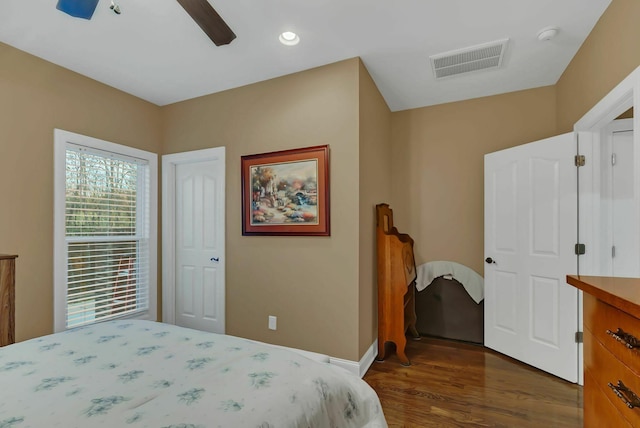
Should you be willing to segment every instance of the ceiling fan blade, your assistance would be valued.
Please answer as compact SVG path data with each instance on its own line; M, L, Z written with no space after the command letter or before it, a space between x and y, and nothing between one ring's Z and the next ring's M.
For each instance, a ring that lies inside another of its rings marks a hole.
M85 19L90 20L95 10L99 0L58 0L56 8L61 11L71 16Z
M178 2L207 35L217 46L228 44L236 38L235 34L207 0L177 0Z

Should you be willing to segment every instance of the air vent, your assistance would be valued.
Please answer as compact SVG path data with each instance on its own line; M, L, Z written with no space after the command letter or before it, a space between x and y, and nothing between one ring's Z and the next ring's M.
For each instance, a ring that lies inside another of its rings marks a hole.
M437 79L443 78L465 73L489 69L496 69L501 66L509 38L500 40L431 56L430 57L432 68Z

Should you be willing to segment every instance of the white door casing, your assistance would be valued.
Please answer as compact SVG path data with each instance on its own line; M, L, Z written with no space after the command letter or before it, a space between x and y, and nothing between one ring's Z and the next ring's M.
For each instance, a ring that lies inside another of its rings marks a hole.
M163 156L163 321L192 328L219 333L225 333L225 156L225 151L223 147Z
M579 234L579 242L586 244L587 253L578 257L580 275L597 275L600 270L600 261L598 237L600 233L599 212L599 198L594 197L599 191L598 184L598 175L591 166L599 162L594 160L599 156L599 151L594 149L599 143L602 130L628 110L640 106L640 65L618 84L583 116L574 125L573 130L579 137L579 154L586 156L587 160L586 167L578 168L579 182L579 212L578 216ZM640 150L634 150L633 183L640 183ZM640 185L636 185L634 191L635 211L640 213ZM579 291L580 304L579 309L579 324L582 330L583 321L582 308L582 292ZM640 129L640 115L635 114L631 121L635 130ZM636 131L632 138L634 147L640 147L640 135ZM579 383L583 384L581 356L579 360L580 366L580 378ZM582 357L582 347L580 343L580 354ZM640 231L637 238L640 243Z
M636 220L640 207L635 199L636 193L634 165L638 158L638 151L634 151L633 119L614 120L598 132L579 132L579 151L586 159L584 167L579 168L579 239L586 247L586 253L579 258L579 273L583 275L636 277L640 275L640 228ZM612 250L612 246L616 246L615 257Z
M494 262L485 264L485 346L575 383L578 378L578 347L575 341L575 334L578 330L578 309L577 290L566 283L565 276L576 272L576 257L574 253L577 231L576 221L577 187L574 157L576 150L574 135L570 133L485 155L485 256Z

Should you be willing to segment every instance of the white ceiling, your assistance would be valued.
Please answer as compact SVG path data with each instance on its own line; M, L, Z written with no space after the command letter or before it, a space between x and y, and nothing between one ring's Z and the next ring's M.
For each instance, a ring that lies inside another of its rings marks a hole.
M55 9L56 0L1 0L0 5L0 41L156 104L164 105L280 76L358 56L362 59L392 111L396 111L555 84L611 0L239 0L208 0L238 36L228 46L216 47L175 0L117 0L123 13L117 16L109 8L110 0L101 0L91 21L71 17ZM479 72L435 81L428 56L497 40L510 38L503 66L499 70ZM277 35L286 30L297 32L302 40L299 45L290 48L279 43ZM555 39L544 42L537 41L537 31L549 25L561 28Z

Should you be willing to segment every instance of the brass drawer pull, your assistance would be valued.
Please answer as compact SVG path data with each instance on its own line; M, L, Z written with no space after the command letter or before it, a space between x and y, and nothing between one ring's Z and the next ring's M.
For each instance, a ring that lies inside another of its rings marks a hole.
M631 349L640 348L640 342L637 338L630 334L625 332L619 327L615 333L610 330L606 330L607 335L608 334L626 346L627 348Z
M632 409L636 407L640 407L640 398L636 394L623 384L623 383L620 379L617 385L613 385L613 384L609 382L608 385L614 392L625 404L628 408Z

